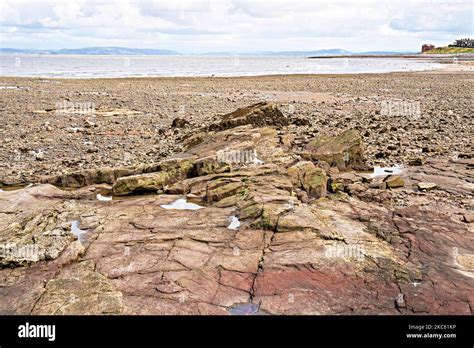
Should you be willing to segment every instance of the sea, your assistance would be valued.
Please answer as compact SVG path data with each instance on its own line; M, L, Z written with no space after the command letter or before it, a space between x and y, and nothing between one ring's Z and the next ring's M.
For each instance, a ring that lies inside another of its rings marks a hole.
M18 54L0 54L0 76L29 77L86 78L141 77L182 77L214 76L223 77L292 74L348 74L402 72L431 70L442 68L442 64L424 60L400 58L336 58L314 59L302 57L266 56L158 56L76 55Z

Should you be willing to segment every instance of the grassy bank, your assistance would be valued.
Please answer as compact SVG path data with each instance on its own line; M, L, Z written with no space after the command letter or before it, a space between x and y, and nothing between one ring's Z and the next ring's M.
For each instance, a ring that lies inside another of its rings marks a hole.
M474 48L451 47L450 47L439 47L432 50L425 52L425 54L450 54L469 53L474 53Z

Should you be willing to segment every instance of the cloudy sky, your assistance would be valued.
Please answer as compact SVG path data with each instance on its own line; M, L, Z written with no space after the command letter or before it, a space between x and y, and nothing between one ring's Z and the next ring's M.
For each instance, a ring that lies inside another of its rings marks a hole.
M397 51L418 50L422 43L445 45L460 37L474 36L474 0L328 0L324 1L258 0L126 0L119 1L103 0L0 0L1 47L52 49L97 46L121 46L137 48L154 48L175 50L186 53L193 53L213 51L231 51L306 50L340 48L352 51L387 50Z

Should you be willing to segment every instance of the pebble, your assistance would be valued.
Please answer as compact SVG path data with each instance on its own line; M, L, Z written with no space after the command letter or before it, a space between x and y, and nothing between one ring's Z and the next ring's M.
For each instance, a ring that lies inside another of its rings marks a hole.
M434 183L426 182L421 182L417 185L420 190L424 190L428 191L433 189L437 187L438 186Z

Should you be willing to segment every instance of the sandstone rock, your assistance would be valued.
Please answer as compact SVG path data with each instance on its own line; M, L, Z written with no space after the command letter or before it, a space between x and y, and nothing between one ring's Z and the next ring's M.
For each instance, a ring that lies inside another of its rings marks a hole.
M394 211L344 195L330 196L311 205L300 202L292 194L293 183L286 171L273 166L225 173L209 174L202 178L214 189L236 183L244 187L243 195L232 189L222 191L229 194L215 196L219 203L234 196L240 220L248 219L260 229L248 228L249 224L236 231L227 228L229 216L236 214L235 207L218 207L213 204L197 211L176 211L161 209L160 204L168 204L177 197L162 195L117 200L112 204L89 203L85 206L64 204L76 193L42 185L26 189L27 195L20 191L2 194L0 212L12 211L15 205L38 209L59 203L59 217L69 210L81 219L81 228L88 229L88 248L83 248L73 241L58 258L26 267L0 270L0 293L5 300L0 303L0 313L69 314L181 314L218 313L244 301L259 303L265 312L273 314L332 314L337 313L390 314L419 312L438 313L470 313L469 304L461 299L467 299L471 286L469 277L474 247L468 238L467 225L450 220L434 211L426 212L414 206ZM449 259L456 244L458 269L453 269ZM6 214L10 223L19 219L15 214ZM397 304L397 296L403 292L404 305ZM354 178L354 185L363 185ZM341 305L341 296L347 300Z
M70 268L61 271L58 276L46 283L45 290L38 302L36 304L32 313L37 315L56 314L73 314L77 315L86 314L118 314L123 312L123 306L122 293L116 290L109 280L104 276L94 271L92 262L83 262L74 265Z
M463 216L464 222L469 223L473 223L474 221L474 214L472 213L465 213Z
M352 172L346 172L338 173L336 168L330 168L332 169L336 169L336 173L331 173L330 176L328 188L333 193L345 191L349 185L356 183L360 183L363 179L361 177Z
M365 147L359 133L355 130L348 130L335 137L323 136L318 136L312 140L306 145L305 149L308 153L307 156L314 160L321 160L327 162L331 166L335 166L340 170L349 170L347 169L363 170L367 168L364 157L364 151Z
M250 124L255 127L260 127L272 125L279 126L284 126L289 124L287 119L275 105L265 102L262 102L243 108L222 116L218 122L210 126L208 130L223 130L243 125Z
M67 173L55 176L50 176L41 178L41 183L46 183L65 188L80 188L86 186L98 184L114 184L116 180L122 177L162 171L166 171L175 167L179 167L179 162L185 162L188 158L173 158L156 163L134 166L114 168L106 168L88 169L75 172Z
M0 191L0 244L39 245L38 260L3 258L5 268L0 267L0 314L226 314L244 306L269 314L472 314L472 279L474 275L474 245L470 234L472 226L459 220L460 213L466 218L472 191L472 163L467 159L440 163L406 168L402 178L408 182L433 181L458 200L457 206L448 200L437 200L436 210L427 203L436 193L417 194L408 190L381 190L382 186L367 189L380 181L355 172L339 172L336 159L330 168L317 158L305 161L290 147L305 144L299 136L293 141L282 142L281 132L271 128L255 128L249 124L220 131L204 132L186 145L183 153L155 163L88 173L73 173L52 182L86 186L78 190L61 190L50 185L38 185L14 191ZM244 151L254 149L263 163L222 163L217 158L217 151ZM93 197L103 190L109 194L111 184L125 193L159 189L161 194L141 196L116 197L110 202L101 202ZM200 210L175 210L162 208L183 197L203 206ZM338 195L327 195L322 199L308 199L321 196L326 173L330 174L329 187ZM79 241L71 234L71 220L77 221L82 230L87 231ZM402 179L392 175L380 180L385 185L397 186ZM237 217L241 224L237 230L228 227L231 217ZM350 161L343 154L344 170L352 167ZM87 186L96 181L108 182L107 186ZM335 150L328 139L321 144Z
M135 193L146 192L155 192L162 189L167 185L171 184L177 181L185 179L193 171L193 161L185 159L171 162L172 163L163 163L159 166L162 171L151 173L134 175L121 177L116 181L112 187L113 195L126 195L135 192Z
M319 168L316 168L313 163L308 161L304 161L296 164L288 169L288 173L295 187L304 189L308 194L310 196L316 198L320 198L325 196L327 191L327 177L325 171Z
M173 176L166 172L156 172L158 173L141 174L124 177L119 178L115 183L112 188L114 195L126 195L132 193L155 192L164 188L168 184L172 182Z
M391 188L391 189L395 188L404 187L405 184L403 179L400 176L396 175L388 175L384 180L387 186L387 188Z
M43 260L51 260L57 258L61 253L75 238L71 230L71 225L64 213L67 204L56 203L42 204L39 198L41 194L53 197L65 197L64 193L60 190L48 185L29 187L22 196L18 198L16 190L2 195L7 199L0 201L0 214L4 215L0 221L0 266L16 266L33 264Z
M385 180L386 178L382 176L378 177L376 177L370 182L369 187L372 188L376 189L385 190L387 187L387 181Z
M55 186L71 188L78 188L95 184L113 184L119 177L136 174L133 168L99 168L97 169L89 169L76 172L43 178L41 182L55 185Z
M414 158L409 161L409 165L414 166L420 166L425 164L425 159L422 157L416 157L418 158Z

